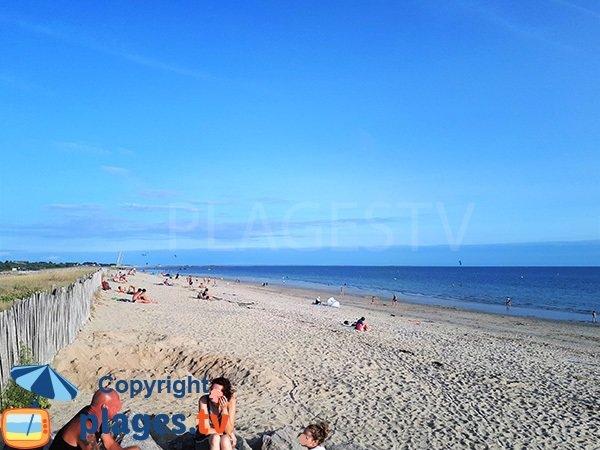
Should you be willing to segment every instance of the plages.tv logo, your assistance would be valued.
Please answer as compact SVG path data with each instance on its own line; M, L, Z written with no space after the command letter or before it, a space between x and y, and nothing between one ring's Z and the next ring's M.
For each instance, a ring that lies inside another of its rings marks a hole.
M152 434L170 434L181 435L187 432L196 433L196 427L187 428L185 424L186 414L161 414L153 415L138 413L131 416L118 412L111 416L106 408L102 408L99 418L97 414L84 413L80 415L80 436L82 440L99 430L104 434L109 433L115 435L131 434L135 440L144 440ZM173 379L169 376L164 379L144 380L146 379L116 380L110 374L99 378L98 391L108 394L114 390L118 393L131 398L142 395L144 399L160 393L172 394L176 398L181 398L186 395L191 394L200 395L208 393L208 380L204 377L201 381L191 376L183 379ZM197 429L202 434L208 434L211 426L219 434L224 434L228 421L228 415L209 413L200 409L196 416Z
M4 442L7 446L19 449L31 449L45 446L49 442L50 436L50 419L47 411L39 408L13 408L5 410L2 414L2 419L0 427L2 431L2 437Z
M2 438L6 446L26 450L45 446L50 441L50 417L47 411L38 407L37 398L35 398L30 408L13 408L3 411L0 423ZM16 366L11 369L10 374L15 383L24 389L39 396L56 400L73 400L77 394L77 390L74 385L47 365L31 365L29 366Z

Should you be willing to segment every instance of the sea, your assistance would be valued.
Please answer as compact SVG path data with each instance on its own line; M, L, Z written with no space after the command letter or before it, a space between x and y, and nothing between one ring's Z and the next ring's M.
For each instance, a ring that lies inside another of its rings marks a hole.
M385 301L391 301L393 294L401 301L442 306L507 315L536 317L546 319L591 322L591 311L596 310L600 319L600 267L468 267L464 266L448 267L342 266L205 266L167 267L163 266L145 270L155 271L224 279L314 289L324 295L340 298L341 292L365 296L374 295ZM512 306L506 307L506 297L511 297Z

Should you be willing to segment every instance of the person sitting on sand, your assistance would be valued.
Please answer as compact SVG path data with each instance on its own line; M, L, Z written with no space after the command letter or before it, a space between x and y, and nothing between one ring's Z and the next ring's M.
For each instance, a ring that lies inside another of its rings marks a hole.
M118 394L114 389L104 393L99 390L94 393L91 403L74 416L57 434L48 450L98 450L98 439L101 439L106 449L113 450L140 450L139 446L132 446L124 448L118 443L114 439L110 433L100 433L104 413L110 420L120 411L122 404ZM93 424L90 419L83 428L80 423L82 414L93 415L97 417L97 421L98 427L95 434L91 433L87 434L85 438L81 438L81 430L91 429Z
M139 288L137 292L133 294L132 300L137 303L158 303L158 302L150 300L146 295L146 289Z
M118 292L121 293L125 293L131 295L135 293L136 291L136 290L135 286L131 285L130 284L127 290L126 290L121 286L118 287Z
M169 282L169 280L170 279L166 278L163 283L164 285L169 286L173 286L174 284L175 283Z
M306 448L314 450L326 450L324 446L321 445L324 440L325 440L329 433L329 428L327 423L321 422L322 423L312 424L308 425L304 430L298 437L298 441L300 445Z
M322 303L320 296L318 296L315 300L314 304L317 305L321 305Z
M356 321L352 326L354 326L356 330L361 331L368 331L368 325L366 322L366 321L365 317L362 317Z
M201 397L199 401L199 411L206 417L202 426L199 424L197 430L197 436L201 438L201 442L208 441L210 450L231 450L235 447L237 440L234 434L234 428L236 412L236 398L230 382L227 378L219 377L212 381L209 394ZM217 419L218 423L214 423L212 419ZM225 422L225 416L227 416L227 421Z
M114 276L119 280L114 280L117 281L120 283L126 283L127 281L125 274L120 271L119 270L118 275Z
M208 287L206 287L198 293L197 298L199 299L203 299L210 300L210 295L208 289Z

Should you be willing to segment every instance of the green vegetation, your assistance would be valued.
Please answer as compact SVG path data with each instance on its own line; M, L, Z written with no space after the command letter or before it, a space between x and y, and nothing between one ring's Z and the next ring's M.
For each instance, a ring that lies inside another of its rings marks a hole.
M109 266L109 264L103 264L92 262L77 263L71 262L60 263L44 262L11 261L7 260L0 263L0 272L9 271L16 269L23 271L34 271L46 269L50 269L65 268L83 266Z
M0 395L0 412L10 408L30 408L34 400L37 400L40 408L45 409L50 408L50 403L48 399L37 395L21 387L14 382L11 378L7 387ZM35 364L31 350L27 346L22 346L20 352L18 365L31 365Z
M88 275L98 269L91 267L78 266L77 268L72 268L56 269L25 273L13 272L0 275L0 311L9 308L14 300L21 298L25 298L36 292L42 292L51 291L54 289L67 286L78 279Z

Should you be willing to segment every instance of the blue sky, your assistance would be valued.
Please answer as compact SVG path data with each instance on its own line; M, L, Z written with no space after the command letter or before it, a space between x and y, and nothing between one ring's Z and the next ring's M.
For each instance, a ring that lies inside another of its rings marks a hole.
M595 1L535 0L519 3L466 0L453 2L382 1L304 2L142 2L3 2L0 6L0 151L0 259L113 259L122 250L132 263L163 262L179 253L179 263L230 263L451 264L466 254L474 265L531 263L548 264L598 264L600 232L600 58L600 7Z

